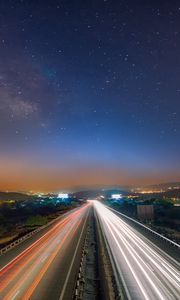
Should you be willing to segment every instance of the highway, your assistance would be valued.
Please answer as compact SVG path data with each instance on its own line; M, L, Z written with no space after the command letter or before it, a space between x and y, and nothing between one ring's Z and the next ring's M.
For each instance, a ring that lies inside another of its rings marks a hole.
M121 278L119 286L122 282L128 299L137 300L180 300L180 264L168 255L135 229L122 220L122 219L101 203L97 201L92 201L98 220L111 254L117 274L116 278Z
M52 226L44 233L43 230L37 237L26 242L27 247L23 249L23 245L18 246L24 251L15 250L17 249L15 248L5 255L0 257L1 262L0 277L0 299L5 300L20 300L30 299L34 300L47 299L60 300L71 299L73 294L80 263L82 247L86 232L87 221L91 208L91 204L89 203L67 214ZM16 256L12 253L18 252ZM7 259L8 255L11 259Z

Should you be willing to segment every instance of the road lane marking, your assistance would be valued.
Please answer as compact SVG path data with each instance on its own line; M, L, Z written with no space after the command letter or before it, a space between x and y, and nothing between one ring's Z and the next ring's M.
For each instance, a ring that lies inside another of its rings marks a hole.
M77 223L77 225L71 227L70 231L68 231L59 245L55 252L53 252L51 256L50 256L48 260L45 264L43 268L42 268L40 272L31 285L30 285L25 293L21 299L22 300L29 300L34 291L44 275L48 269L50 265L55 258L58 253L63 245L64 242L72 231L76 231L81 222L81 219L80 221L76 221ZM87 210L87 206L80 209L81 213L86 208Z
M137 264L148 281L148 285L151 284L153 288L152 291L154 290L158 295L162 299L180 299L178 296L180 295L177 289L179 279L177 270L168 263L163 257L149 246L138 237L136 235L132 230L132 226L130 226L123 221L115 214L107 208L100 204L96 200L94 204L101 221L101 225L104 230L106 237L110 234L109 239L112 235L116 242L114 234L117 236L117 240L116 244L120 246L120 244L124 245L126 250L125 253L127 252L131 255L133 259ZM149 261L155 265L155 269L151 270L146 262L145 263L146 259L143 259L143 256L141 258L141 251ZM155 272L156 268L161 275L161 281L157 275L150 275ZM166 293L164 290L160 290L161 283L164 289L166 286ZM147 273L147 275L143 266L151 271ZM154 282L155 277L158 281ZM110 232L107 231L108 226ZM110 244L111 248L113 240ZM164 283L163 279L167 279ZM159 281L160 285L156 283Z
M9 283L20 273L25 266L41 252L46 246L47 249L47 242L49 242L45 240L45 243L42 245L38 245L39 248L37 248L35 253L31 253L29 258L28 259L24 261L24 260L19 263L21 264L18 264L19 269L17 269L14 273L13 271L12 276L10 272L10 277L8 274L8 278L6 275L7 278L0 283L0 292L2 292ZM64 219L66 220L60 224L58 228L58 230L63 228L69 221L68 219ZM56 234L56 231L54 231L53 234ZM24 277L24 274L23 275Z
M155 234L161 238L167 241L180 249L180 244L177 243L167 238L161 234L160 234L157 232L148 227L134 219L114 209L110 207L107 208L109 209L115 212L115 213L119 214L128 219L134 222L135 223L136 223L142 227L143 227L151 232Z
M25 274L23 276L25 277L19 279L14 288L10 291L8 291L8 293L4 298L4 300L9 300L11 296L16 291L17 291L19 287L23 285L22 284L26 281L28 276L29 276L30 272L34 271L34 270L36 267L36 263L32 265L26 274L26 277ZM87 206L83 207L82 207L77 211L72 214L71 218L65 218L64 222L61 224L61 228L63 227L66 222L66 224L73 220L72 216L77 216L75 215L79 216L80 212L81 214ZM39 262L40 264L40 259ZM23 299L22 297L21 299ZM27 299L29 299L28 297ZM49 259L48 260L49 262Z
M16 297L20 292L20 291L19 289L11 299L12 300L14 300Z
M42 264L48 257L48 255L44 255L46 256L42 258L41 260Z
M61 294L59 300L63 300L63 299L66 289L69 279L72 269L72 268L74 264L75 260L78 250L81 240L84 230L85 226L86 225L89 214L89 211L88 214L84 223L83 226L78 242L76 246L76 247L71 263L69 270L67 274L66 279L64 283L63 288L61 292Z
M2 272L10 265L19 261L19 259L23 258L24 256L25 255L29 253L29 251L33 249L39 241L40 241L54 230L59 226L62 224L60 223L64 223L66 219L68 219L69 216L67 217L62 220L51 229L47 232L41 237L27 248L18 255L8 263L0 269L0 277L3 273Z
M20 253L14 258L0 269L0 277L5 271L6 273L6 268L7 268L13 264L15 264L25 255L34 248L36 244L58 227L62 222L63 224L65 220L71 217L77 213L78 213L79 209L85 209L86 205L80 208L76 209L72 209L74 210L68 212L61 216L59 217L62 217L62 220L58 221L58 223L54 222L55 223L53 227L51 228L43 235L33 243ZM50 226L52 225L50 224L49 224Z

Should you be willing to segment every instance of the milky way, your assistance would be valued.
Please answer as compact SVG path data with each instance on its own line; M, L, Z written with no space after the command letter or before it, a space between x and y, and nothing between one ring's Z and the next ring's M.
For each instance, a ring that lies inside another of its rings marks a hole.
M113 1L6 1L0 2L0 165L0 188L19 189L54 189L84 184L131 184L144 182L149 183L180 179L180 29L180 1Z

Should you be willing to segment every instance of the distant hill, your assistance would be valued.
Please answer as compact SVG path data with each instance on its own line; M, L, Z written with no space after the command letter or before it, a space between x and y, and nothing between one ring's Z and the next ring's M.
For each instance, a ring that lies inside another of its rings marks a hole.
M32 196L25 194L14 192L0 192L0 201L7 200L12 200L21 201L27 199L32 199L33 196Z
M165 183L150 185L146 187L153 188L158 188L167 189L171 187L174 188L180 188L180 182L168 182L170 183Z
M75 193L76 192L84 192L89 191L87 192L94 191L95 191L99 193L101 191L113 190L130 191L130 189L133 187L129 186L113 185L102 185L99 184L95 185L88 185L80 186L76 186L70 189L67 189Z
M111 197L112 194L118 194L129 195L129 191L126 191L122 189L113 188L115 189L109 188L110 189L105 188L107 189L91 190L83 190L76 192L72 193L78 198L90 198L94 199L99 196L102 195L106 197Z

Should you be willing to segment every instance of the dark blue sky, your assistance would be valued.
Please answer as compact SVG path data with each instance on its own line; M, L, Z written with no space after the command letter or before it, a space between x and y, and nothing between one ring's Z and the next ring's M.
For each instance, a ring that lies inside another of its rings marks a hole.
M54 189L84 184L118 184L148 183L175 180L180 180L180 26L180 5L179 1L96 1L8 1L0 1L0 156L0 188L21 189Z

